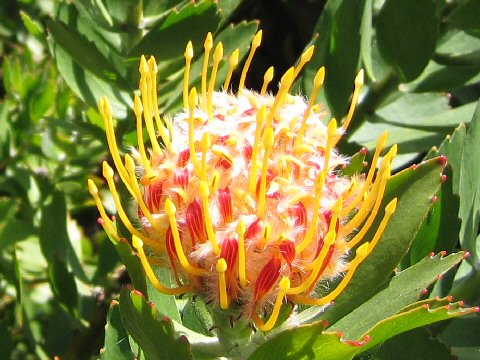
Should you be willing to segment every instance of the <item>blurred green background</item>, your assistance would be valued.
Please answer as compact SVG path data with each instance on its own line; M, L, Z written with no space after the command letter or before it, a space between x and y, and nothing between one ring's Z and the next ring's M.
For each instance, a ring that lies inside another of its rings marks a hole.
M260 89L266 69L273 64L276 82L309 44L316 43L316 53L295 85L296 91L308 96L314 74L322 64L327 67L327 79L321 97L326 109L340 120L346 112L356 72L362 67L366 72L366 83L352 127L340 148L351 156L363 146L372 149L380 133L389 128L389 144L399 143L400 154L395 165L399 170L436 154L449 154L448 180L444 184L435 210L419 230L421 242L416 242L399 268L410 267L432 251L464 249L472 256L434 288L432 296L453 293L473 305L479 304L480 288L478 225L480 211L479 196L480 141L469 128L480 93L480 0L332 0L328 1L302 0L220 0L216 1L134 0L19 1L5 0L0 3L0 334L0 359L48 359L57 355L64 359L95 359L104 345L106 319L111 299L116 299L122 286L130 281L111 242L97 223L98 214L86 186L88 176L100 181L100 162L108 157L102 119L95 107L100 96L107 96L113 104L119 136L125 146L135 145L132 98L138 84L138 63L140 55L155 55L159 68L159 99L163 112L173 113L181 104L183 52L188 39L194 42L195 55L191 82L199 82L204 36L211 30L216 41L224 41L227 55L238 47L244 57L255 32L263 28L264 40L247 79L247 87ZM425 352L442 349L437 359L480 359L480 323L476 317L456 320L419 333L415 331L396 337L367 356L376 359L414 359L395 350L421 337ZM455 136L433 151L455 130Z

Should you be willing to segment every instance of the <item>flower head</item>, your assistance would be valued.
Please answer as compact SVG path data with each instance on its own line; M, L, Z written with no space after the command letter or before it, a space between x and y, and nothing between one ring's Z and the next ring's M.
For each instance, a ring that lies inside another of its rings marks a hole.
M375 246L396 206L396 198L384 208L380 208L396 147L392 147L375 170L386 141L386 134L379 139L369 172L364 176L345 177L338 171L349 159L338 153L335 147L350 122L363 80L363 71L357 76L351 107L340 128L334 118L324 125L326 114L314 101L326 75L323 67L317 72L310 100L289 94L290 87L303 66L312 56L313 46L306 51L297 65L283 74L276 97L266 92L273 75L273 67L266 72L264 85L260 93L244 89L244 82L252 57L261 41L260 31L256 36L242 72L238 92L228 92L231 75L238 62L238 50L232 54L223 91L214 91L217 72L223 57L223 48L220 42L213 52L213 67L208 77L209 60L214 41L209 33L205 42L205 58L200 91L189 84L192 43L187 44L185 53L186 63L183 95L184 109L170 120L160 116L157 101L155 60L142 58L140 65L140 96L135 96L134 105L139 145L122 159L115 137L111 108L107 99L100 99L99 109L104 119L109 147L118 175L135 201L137 209L135 218L127 215L122 206L114 178L114 170L104 161L103 173L115 201L119 217L132 235L132 243L151 282L162 292L169 294L199 293L222 309L237 308L263 331L271 329L277 320L282 302L287 299L296 303L322 305L330 303L344 290L359 265ZM170 289L159 282L152 268L153 263L168 264L179 286ZM89 187L101 214L103 226L111 236L120 239L100 200L95 184L89 179ZM327 294L318 294L318 284L343 275L337 287ZM378 213L382 219L372 238L365 239ZM149 146L144 142L144 126L149 136ZM259 315L267 312L267 320Z

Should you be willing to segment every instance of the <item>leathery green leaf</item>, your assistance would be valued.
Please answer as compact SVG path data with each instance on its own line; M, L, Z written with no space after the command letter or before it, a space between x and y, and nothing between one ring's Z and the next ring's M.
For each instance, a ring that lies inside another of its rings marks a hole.
M376 323L396 313L406 306L418 300L421 296L421 292L437 280L438 275L444 273L460 262L464 257L464 253L456 253L443 258L441 253L431 257L430 256L413 266L404 270L392 278L387 287L334 324L329 330L335 330L342 331L347 338L357 338L363 334Z
M376 29L377 39L379 48L384 60L394 68L405 82L409 82L419 76L428 63L435 50L439 21L435 14L435 5L433 1L429 0L387 0L383 6L377 18Z
M151 303L148 303L141 292L122 289L120 296L120 312L122 321L127 331L138 344L142 350L146 360L155 359L193 359L188 340L185 336L176 337L172 320L158 313L155 306Z
M445 305L443 298L438 300L432 300L433 304L421 304L404 312L392 316L378 323L362 336L356 339L346 339L342 332L322 332L324 324L318 323L300 326L286 330L269 339L255 350L248 359L253 360L269 358L282 359L299 359L348 360L374 346L378 345L400 333L439 321L477 312L479 308L461 308L458 303ZM435 306L436 301L439 306Z
M120 314L120 309L117 301L112 301L107 317L107 323L105 329L105 345L101 355L102 360L132 359L134 355L131 350L128 339L128 335L123 325Z

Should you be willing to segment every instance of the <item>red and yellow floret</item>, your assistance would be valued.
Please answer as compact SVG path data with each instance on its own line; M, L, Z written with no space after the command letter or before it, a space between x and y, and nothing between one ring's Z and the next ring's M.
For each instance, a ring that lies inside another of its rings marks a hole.
M132 245L141 261L147 276L159 291L175 295L192 292L200 294L223 309L235 307L251 319L260 330L268 331L275 325L282 303L287 299L295 303L321 305L330 303L344 290L361 262L374 249L396 207L396 198L384 208L380 208L396 150L395 145L379 160L386 143L386 133L379 139L369 172L365 176L345 177L337 171L349 160L337 152L336 145L350 123L363 81L363 71L358 74L350 108L340 128L334 118L324 125L326 114L315 101L326 74L323 67L316 73L310 100L289 93L294 80L313 53L313 46L303 54L298 65L283 74L276 97L266 93L273 76L273 67L267 70L260 94L244 88L245 80L252 58L261 41L260 31L255 37L240 78L237 93L229 92L231 75L238 63L239 51L235 51L228 61L229 67L222 91L215 91L217 72L223 59L223 46L218 42L213 53L213 64L208 76L213 39L207 34L200 93L190 85L190 67L193 56L192 44L188 42L185 53L186 63L183 90L184 109L169 120L160 116L157 100L156 78L157 69L155 60L142 58L140 65L140 95L133 98L139 147L122 158L116 141L111 106L106 98L100 99L99 108L104 119L109 148L118 176L136 202L138 219L129 216L123 208L114 179L115 172L107 162L103 162L103 172L121 220L132 235ZM172 270L178 286L170 289L159 282L151 266L163 258ZM100 200L97 187L89 179L89 188L99 210L105 230L116 239L120 239ZM332 291L323 296L318 293L318 284L342 275L342 279ZM372 238L365 238L379 213L382 219ZM145 127L150 140L148 146L143 137ZM266 321L258 314L269 313Z

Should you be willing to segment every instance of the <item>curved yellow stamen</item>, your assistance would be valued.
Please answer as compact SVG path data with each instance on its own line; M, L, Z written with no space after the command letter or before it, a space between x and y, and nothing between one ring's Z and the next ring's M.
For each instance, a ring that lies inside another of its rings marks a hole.
M364 237L370 228L374 221L378 212L380 206L382 202L383 196L386 186L387 181L390 176L390 170L386 170L382 175L377 192L376 199L374 206L370 215L364 224L361 229L349 242L349 246L353 247L361 241Z
M294 72L294 67L290 67L284 74L281 79L279 90L276 96L273 104L268 113L265 128L267 129L272 127L274 117L278 108L282 106L293 82L294 78L293 76Z
M385 131L380 137L377 141L375 152L372 161L369 171L361 189L359 190L358 194L343 210L341 215L344 217L348 215L358 204L363 198L364 194L370 186L374 175L376 170L377 164L380 154L384 148L388 137L388 131Z
M270 66L267 70L264 75L264 79L260 94L263 95L266 93L268 86L273 79L274 73L274 67L272 66Z
M183 98L184 108L187 109L189 108L189 87L190 77L191 61L193 57L193 45L191 41L190 40L187 44L184 55L185 59L184 81L183 84Z
M110 103L106 97L102 97L99 101L99 110L104 120L106 135L110 153L111 153L115 166L119 174L120 178L125 185L128 191L133 195L134 195L128 180L129 177L121 159L116 140L115 135L114 125L113 124L112 111Z
M132 185L132 189L135 194L135 198L138 204L144 215L155 229L161 233L165 230L162 227L153 217L150 211L146 205L141 192L140 188L138 184L137 179L135 172L135 165L134 161L131 156L127 154L125 157L125 166L130 176L131 183Z
M349 283L354 275L356 270L361 263L367 256L372 250L368 242L363 244L356 250L356 254L354 259L349 263L347 272L345 276L342 280L334 290L324 297L317 299L301 295L293 295L289 298L295 302L304 304L309 305L316 305L318 306L327 304L334 300L337 296L341 294Z
M358 211L348 223L342 227L341 232L344 235L350 233L364 221L376 203L382 199L378 197L378 193L382 185L383 173L390 170L391 162L396 153L396 148L394 145L386 155L383 160L377 175L377 178L374 183L366 198Z
M337 133L337 122L335 118L332 118L328 125L327 130L327 141L325 151L324 161L323 172L324 177L326 178L328 173L330 159L334 145L333 143L336 135Z
M296 254L300 253L306 249L313 239L318 229L318 221L319 217L320 205L322 194L323 187L325 182L325 177L322 172L317 179L315 186L315 196L313 206L314 211L312 216L311 223L304 237L300 243L296 245Z
M385 208L385 214L373 238L370 242L370 247L373 249L377 244L383 234L388 223L392 215L395 213L397 204L397 198L394 198Z
M211 141L209 132L205 132L202 138L200 145L202 152L201 173L200 179L206 182L207 178L207 153L211 146Z
M243 90L244 89L246 76L248 72L250 66L255 53L257 49L261 44L262 36L262 30L260 30L254 37L252 41L251 48L251 49L244 66L242 70L241 77L240 77L238 93L239 93L240 95Z
M165 294L170 295L178 295L193 291L193 287L191 285L181 286L177 288L168 288L161 284L155 274L150 264L147 259L143 249L143 241L133 234L132 239L132 245L136 250L146 274L149 279L155 287L156 289Z
M151 168L150 161L147 156L144 143L143 135L142 114L144 111L141 100L140 100L139 96L135 95L134 100L134 111L136 118L136 123L137 137L138 147L142 160L142 164L145 169L145 173L147 174L151 173Z
M201 105L203 109L203 104L206 104L207 96L207 88L208 70L208 66L209 62L210 52L213 47L213 40L211 32L208 32L204 44L204 60L203 65L201 82L202 98L202 100Z
M310 61L313 55L314 50L315 46L313 45L311 45L308 49L303 52L300 58L299 64L296 66L294 74L294 79L296 78L303 68L308 61Z
M105 160L102 165L103 165L103 175L106 180L113 198L118 214L121 220L127 229L131 234L136 236L149 246L158 251L164 251L163 247L159 244L151 240L137 230L132 224L122 206L119 195L116 188L115 183L113 179L114 174L113 170Z
M211 146L211 149L213 154L222 158L229 162L230 164L234 164L234 160L233 158L225 149L218 145L215 144Z
M167 128L163 124L159 114L158 100L157 98L158 94L157 89L157 76L158 68L155 59L152 55L149 60L149 64L151 77L152 80L151 85L151 102L158 131L162 140L164 144L168 147L170 143L170 137L169 133L172 134L172 130L171 125L167 120L164 120Z
M237 228L238 240L238 274L240 283L243 287L247 286L246 271L246 267L245 244L245 237L246 228L244 222L241 220L239 220Z
M224 258L219 258L216 265L216 270L218 274L218 285L219 291L220 307L223 309L228 309L230 303L227 291L226 278L227 264Z
M240 53L238 47L231 55L229 59L229 67L225 80L224 85L223 87L225 91L228 91L233 72L237 66L239 62L239 55Z
M270 153L272 148L274 144L274 132L273 128L267 128L266 132L264 144L264 156L261 176L259 193L258 194L258 206L257 215L260 219L264 219L266 214L265 215L266 209L266 197L267 177Z
M193 275L200 276L206 276L209 272L205 269L200 268L192 266L185 255L181 241L177 223L176 218L176 208L172 200L168 198L165 203L165 212L168 217L174 241L175 249L180 263L185 270Z
M217 242L209 207L209 194L210 194L208 186L205 181L201 181L200 184L199 192L201 199L204 215L205 229L206 227L208 239L212 246L214 253L218 256L221 250Z
M153 115L152 111L153 107L153 98L158 95L153 93L154 89L153 83L157 84L156 83L156 64L153 58L150 58L145 69L141 69L147 73L141 75L146 79L146 89L141 89L143 105L143 114L145 122L146 127L154 153L159 154L163 153L157 139L153 121Z
M321 67L317 72L314 78L313 88L312 91L307 108L306 109L303 116L302 121L297 137L295 141L295 148L303 142L303 138L306 130L307 124L307 120L310 114L312 108L315 103L318 93L324 82L325 76L325 67Z
M360 92L360 91L364 84L364 71L362 68L358 73L355 79L355 85L351 103L349 109L347 116L345 120L342 125L343 132L344 131L346 131L353 117L353 116L358 99ZM335 142L335 145L341 137L342 136L338 136Z
M336 228L337 221L342 209L343 204L343 200L340 196L335 204L332 209L332 216L330 222L328 231L334 231Z
M104 227L107 232L117 241L121 241L121 240L112 221L110 219L106 213L105 209L101 200L98 193L98 189L92 179L88 179L88 186L90 194L93 198L102 219L104 223Z
M208 116L211 120L213 116L213 96L216 80L219 64L223 57L223 45L220 41L216 46L213 57L213 66L209 84L208 89L207 100L207 104Z
M267 322L264 322L257 314L253 314L252 318L256 325L260 330L265 332L271 330L274 326L278 318L280 312L281 306L286 295L290 288L290 279L285 276L279 281L279 288L276 300L271 314Z
M258 165L257 158L259 150L262 146L260 141L263 125L265 121L266 115L266 107L264 104L257 113L256 122L256 126L253 144L252 143L251 165L249 177L249 192L254 195L256 191L257 175L257 169Z
M335 231L329 231L324 238L324 242L323 246L318 255L308 267L312 269L310 273L303 283L296 287L290 289L287 293L289 295L299 294L304 292L311 288L316 280L326 258L331 245L335 244L336 235Z
M195 148L195 140L194 129L195 131L194 122L194 112L196 107L198 103L198 98L197 91L195 87L193 87L190 92L189 99L189 145L190 159L194 166L195 174L200 177L201 168L198 160Z

